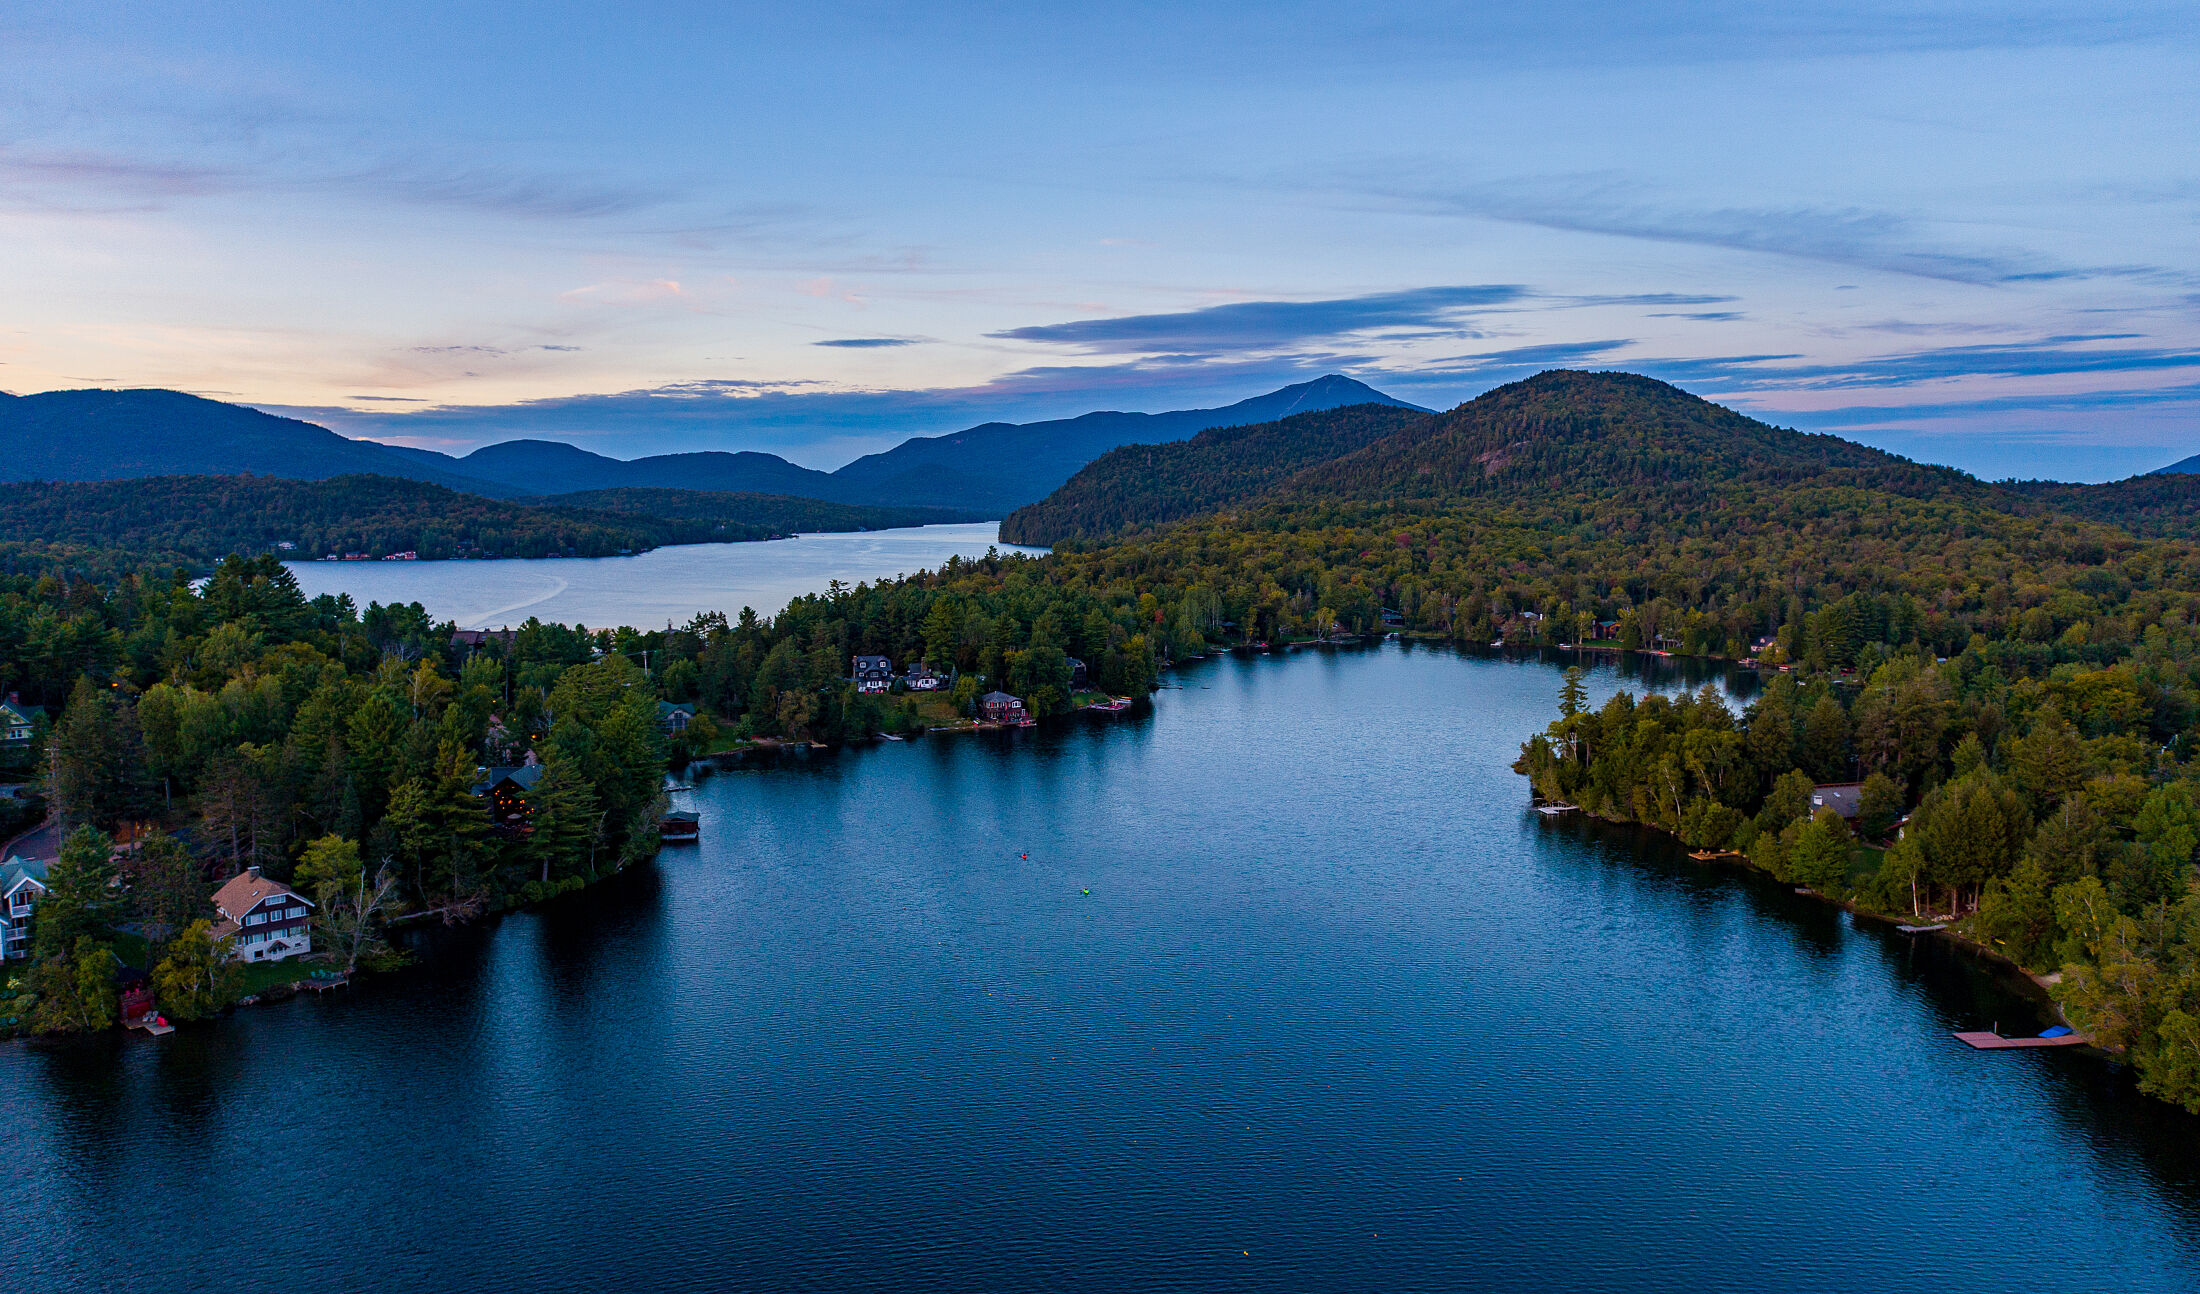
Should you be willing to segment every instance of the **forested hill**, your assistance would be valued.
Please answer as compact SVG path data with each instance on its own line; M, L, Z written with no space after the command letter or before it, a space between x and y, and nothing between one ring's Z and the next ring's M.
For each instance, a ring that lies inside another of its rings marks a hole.
M1503 387L1299 477L1278 493L1289 497L1440 506L1491 496L1514 499L1524 492L1640 497L1664 511L1737 487L1777 488L1805 482L1842 483L1922 498L1950 495L1984 499L1993 490L1956 469L1923 465L1833 436L1808 434L1770 426L1656 380L1632 374L1553 371Z
M503 493L428 462L410 458L380 445L347 439L314 424L169 390L74 390L0 399L0 480L101 481L184 474L233 475L247 473L315 480L351 474L403 476L476 492Z
M1002 523L1001 536L1005 542L1040 545L1127 535L1244 503L1305 468L1338 457L1430 419L1430 414L1403 405L1364 404L1302 414L1271 422L1206 430L1186 442L1118 447L1089 464L1045 500L1013 511Z
M2119 526L2135 536L2200 540L2200 475L2188 470L2172 473L2165 471L2102 484L2074 484L2055 482L2014 482L2007 488L2047 508Z
M0 491L0 540L123 550L163 562L207 564L231 553L255 553L290 542L298 559L357 552L375 556L409 550L426 559L480 557L607 556L668 544L767 538L774 527L652 517L572 507L548 507L482 498L422 482L375 476L353 476L321 481L245 476L170 476L108 482L15 484Z
M751 530L764 529L777 533L872 530L986 520L988 514L969 509L851 505L809 498L764 493L670 488L624 487L552 495L539 500L546 504L634 514L668 521L722 523Z

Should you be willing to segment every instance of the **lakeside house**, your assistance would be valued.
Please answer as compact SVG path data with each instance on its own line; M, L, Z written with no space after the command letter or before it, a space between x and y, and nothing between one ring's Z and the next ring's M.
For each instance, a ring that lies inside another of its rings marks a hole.
M1621 631L1621 621L1617 619L1598 619L1593 621L1589 637L1593 641L1609 641L1619 639Z
M890 690L892 679L892 663L889 657L870 655L858 655L853 657L852 678L859 693L873 694L884 693Z
M945 678L933 672L927 666L921 665L911 666L904 678L904 685L910 692L930 692L942 690L946 685Z
M483 769L476 784L470 788L472 794L487 799L489 814L497 830L507 834L525 832L531 811L527 798L545 771L531 750L522 764Z
M286 885L263 876L259 867L252 867L228 880L214 895L213 902L222 919L211 931L214 937L232 939L232 960L255 962L283 960L310 952L311 942L308 914L313 904Z
M1021 699L1006 692L992 691L982 695L978 701L978 716L980 720L991 723L1021 723L1027 721L1029 716Z
M1843 818L1849 820L1857 819L1861 811L1861 794L1862 784L1858 782L1845 782L1814 785L1810 803L1813 813L1822 808L1831 808Z
M21 959L28 956L36 904L47 892L46 878L48 865L44 860L28 859L11 855L0 866L0 961Z
M23 704L17 692L9 692L4 702L0 700L0 746L20 747L28 745L33 737L36 723L47 714L44 706Z
M1088 668L1084 661L1075 657L1067 657L1067 662L1071 670L1071 688L1073 692L1084 688L1088 682Z
M691 703L677 703L658 701L657 706L657 721L661 731L668 735L675 735L685 732L697 713L695 705Z

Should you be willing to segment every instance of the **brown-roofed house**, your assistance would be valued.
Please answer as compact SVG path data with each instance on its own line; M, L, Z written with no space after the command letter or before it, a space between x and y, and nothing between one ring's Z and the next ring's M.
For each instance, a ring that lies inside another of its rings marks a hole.
M307 917L313 904L286 885L264 877L255 866L229 880L214 895L213 902L223 919L211 931L217 937L232 938L232 958L239 961L276 961L309 953L312 941Z

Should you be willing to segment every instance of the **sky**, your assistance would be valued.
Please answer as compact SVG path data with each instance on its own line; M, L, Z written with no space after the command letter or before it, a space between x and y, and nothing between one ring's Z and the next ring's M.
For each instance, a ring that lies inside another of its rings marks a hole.
M1646 372L1778 424L1825 431L1985 475L2110 480L2200 452L2200 30L2190 4L1894 3L1272 4L934 5L380 2L362 6L119 2L0 9L0 390L167 386L316 420L346 434L457 452L515 436L567 440L618 457L704 448L765 450L826 469L910 436L1106 409L1209 408L1332 371L1438 409L1552 366Z

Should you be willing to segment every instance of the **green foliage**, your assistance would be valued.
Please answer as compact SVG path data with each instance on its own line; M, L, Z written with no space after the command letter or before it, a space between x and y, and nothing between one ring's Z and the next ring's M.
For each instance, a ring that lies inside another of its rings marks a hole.
M208 920L201 919L186 927L171 944L166 958L152 970L151 983L158 1006L170 1019L187 1021L207 1018L229 1007L238 995L242 969L231 959L229 940L214 936Z
M1001 523L1001 539L1010 543L1045 545L1129 534L1238 505L1307 468L1339 457L1430 418L1426 413L1377 403L1295 415L1275 422L1204 430L1186 442L1118 447L1090 463L1046 499L1011 512Z

